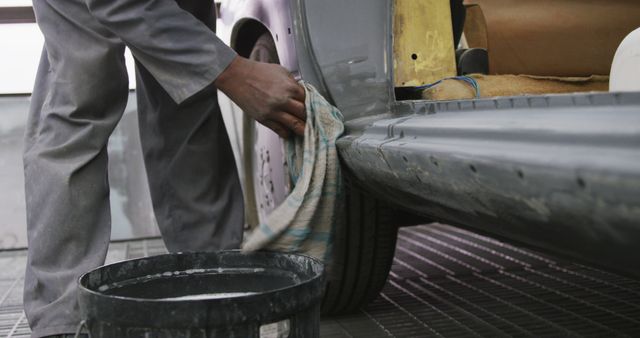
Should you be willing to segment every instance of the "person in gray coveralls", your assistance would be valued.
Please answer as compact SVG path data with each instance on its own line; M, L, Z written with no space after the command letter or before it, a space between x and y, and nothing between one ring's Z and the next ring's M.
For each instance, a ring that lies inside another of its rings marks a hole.
M125 46L129 47L136 61L138 110L141 139L155 214L167 248L171 251L212 251L240 247L243 226L243 198L230 145L217 102L216 89L221 90L251 116L284 137L291 131L301 135L305 125L304 90L282 66L254 62L238 56L214 35L215 14L211 0L33 0L33 8L45 41L29 113L24 154L29 249L24 291L24 306L34 338L74 333L80 321L76 297L76 279L85 272L104 264L110 237L109 186L107 176L107 140L123 114L128 95L128 81L124 57Z

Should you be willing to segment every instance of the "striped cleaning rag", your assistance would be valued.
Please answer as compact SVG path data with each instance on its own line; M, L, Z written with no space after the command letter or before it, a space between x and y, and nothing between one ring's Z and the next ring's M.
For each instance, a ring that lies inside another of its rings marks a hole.
M277 251L302 253L326 261L330 258L334 230L342 203L343 189L339 161L335 142L344 132L343 118L342 113L323 98L312 85L300 82L305 86L307 117L304 138L297 137L286 140L285 145L286 158L294 188L284 202L271 213L248 237L243 246L244 251L263 249Z

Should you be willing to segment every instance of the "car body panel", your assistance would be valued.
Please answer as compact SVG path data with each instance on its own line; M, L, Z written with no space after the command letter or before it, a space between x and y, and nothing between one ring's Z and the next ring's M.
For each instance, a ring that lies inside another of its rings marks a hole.
M352 131L337 142L343 163L357 179L378 196L409 210L440 220L570 256L576 259L593 262L640 276L640 255L636 249L640 239L640 93L554 95L531 98L524 97L441 103L413 102L399 108L413 113L402 117L382 116L349 123Z
M297 64L287 66L316 87L342 111L345 117L346 134L337 144L345 168L364 186L386 201L428 217L504 237L514 241L565 254L576 259L597 263L640 276L640 255L634 249L640 239L640 93L572 94L457 101L453 102L395 101L393 92L391 19L392 1L291 0L288 4L294 34L293 43L285 46L295 49ZM269 2L254 0L243 2L248 7ZM281 1L278 10L284 10L285 1ZM238 15L229 24L243 20Z
M313 85L340 108L347 120L390 111L393 101L393 88L391 76L391 21L390 16L391 0L380 1L373 5L367 0L346 1L334 0L321 1L315 0L280 0L276 1L242 0L222 1L216 34L231 46L236 45L240 30L250 20L258 22L274 37L281 63L296 76ZM242 111L223 94L219 92L219 101L230 137L239 171L244 173ZM341 36L337 45L335 36Z
M382 1L354 0L350 1L334 0L319 1L315 0L297 0L294 11L305 18L304 25L297 26L296 35L308 35L307 49L313 54L313 60L322 77L323 88L327 93L329 98L342 112L346 120L390 111L393 100L393 88L391 74L392 65L391 34L391 1ZM302 74L305 80L308 73L303 67ZM306 59L304 55L299 55L300 62Z

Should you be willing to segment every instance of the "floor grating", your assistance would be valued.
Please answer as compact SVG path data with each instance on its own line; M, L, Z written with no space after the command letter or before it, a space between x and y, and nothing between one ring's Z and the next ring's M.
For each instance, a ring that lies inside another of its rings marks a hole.
M432 224L400 229L392 271L381 295L369 305L352 315L322 320L321 336L326 338L351 337L490 337L513 336L547 337L570 336L640 336L640 282L591 267L577 264L517 247L463 230L440 224ZM0 337L29 337L29 328L22 311L22 276L27 257L25 251L0 252ZM157 254L166 252L160 239L112 243L107 258L108 262Z

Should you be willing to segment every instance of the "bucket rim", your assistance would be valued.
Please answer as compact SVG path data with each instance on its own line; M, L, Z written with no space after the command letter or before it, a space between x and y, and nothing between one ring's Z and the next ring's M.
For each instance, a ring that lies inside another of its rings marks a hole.
M262 250L251 252L245 252L237 250L226 250L215 252L191 251L177 252L120 261L98 267L82 274L77 280L77 285L80 292L104 299L132 302L148 302L158 304L182 304L187 303L191 304L202 303L223 303L232 299L235 301L256 299L298 288L302 286L324 278L326 273L324 263L315 257L299 253L292 253ZM103 269L112 268L118 265L142 261L156 258L167 257L203 255L221 255L219 254L264 255L268 255L272 256L279 255L301 257L310 261L319 271L309 278L303 280L299 283L258 293L241 296L216 298L190 299L162 299L131 297L105 294L99 291L83 285L83 281L87 280L91 274Z

